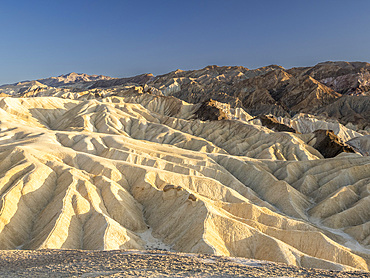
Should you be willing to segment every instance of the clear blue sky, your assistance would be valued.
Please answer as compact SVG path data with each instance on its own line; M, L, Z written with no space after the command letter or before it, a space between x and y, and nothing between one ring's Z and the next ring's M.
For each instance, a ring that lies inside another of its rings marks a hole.
M222 0L197 1L185 0L180 1L172 0L165 1L83 0L50 0L46 1L34 0L5 0L0 2L0 84L42 78L72 72L109 75L115 77L124 77L144 73L162 74L177 69L198 69L210 64L225 65L240 65L251 68L274 64L289 68L295 66L306 66L329 60L370 61L370 1L313 0L309 1L293 0L288 1L266 0Z

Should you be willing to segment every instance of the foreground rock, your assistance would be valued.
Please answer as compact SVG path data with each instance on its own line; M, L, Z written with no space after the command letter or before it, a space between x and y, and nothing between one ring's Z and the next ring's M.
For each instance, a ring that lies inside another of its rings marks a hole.
M369 273L357 271L345 272L300 268L269 262L211 255L176 253L157 251L138 251L134 250L100 251L58 250L41 250L37 251L0 251L0 277L116 277L306 277L325 278L336 277L369 277Z

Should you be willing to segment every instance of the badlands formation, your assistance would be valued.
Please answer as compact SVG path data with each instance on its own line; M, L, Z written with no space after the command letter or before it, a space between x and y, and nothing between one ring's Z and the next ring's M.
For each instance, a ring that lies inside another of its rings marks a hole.
M284 69L278 66L270 66L254 70L241 67L223 67L211 66L195 71L176 71L160 76L145 74L130 78L117 78L73 74L0 86L0 248L5 250L68 249L99 250L130 249L159 249L179 252L212 254L270 261L298 266L338 270L368 270L370 266L370 123L369 63L326 62L309 68Z

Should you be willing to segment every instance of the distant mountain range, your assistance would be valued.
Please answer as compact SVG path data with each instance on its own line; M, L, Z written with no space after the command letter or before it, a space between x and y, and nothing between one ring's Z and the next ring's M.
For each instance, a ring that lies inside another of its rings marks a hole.
M13 96L52 95L66 88L73 89L74 92L95 89L112 88L132 86L146 86L146 90L165 96L173 96L190 103L200 103L210 99L229 104L234 108L239 107L254 116L270 114L277 116L290 117L298 113L305 113L324 116L337 119L343 124L351 123L357 125L359 129L369 128L370 118L370 112L368 108L370 104L370 64L363 62L324 62L311 67L300 67L287 70L280 66L273 65L251 70L244 67L228 67L208 66L202 69L187 71L177 70L164 75L156 76L145 74L127 78L113 78L101 75L92 75L72 73L55 77L0 86L0 94Z
M42 79L36 80L39 82L45 85L53 87L59 87L71 84L89 82L103 80L110 80L115 78L101 75L89 75L82 73L78 74L78 73L73 72L68 74L67 74L56 77L52 77L44 79Z

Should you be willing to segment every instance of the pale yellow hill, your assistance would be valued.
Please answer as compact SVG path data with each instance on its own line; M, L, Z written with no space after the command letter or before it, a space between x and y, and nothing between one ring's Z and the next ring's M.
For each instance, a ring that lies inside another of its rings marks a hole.
M51 97L23 98L0 98L0 188L1 200L0 223L0 249L34 249L51 248L111 250L127 248L144 249L153 247L152 241L173 251L208 253L282 262L305 267L317 267L331 269L369 269L370 225L370 158L354 154L341 155L331 159L322 159L321 154L292 133L277 133L262 127L229 120L206 122L192 119L196 107L185 103L144 94L136 97L120 96L90 100L74 100Z

